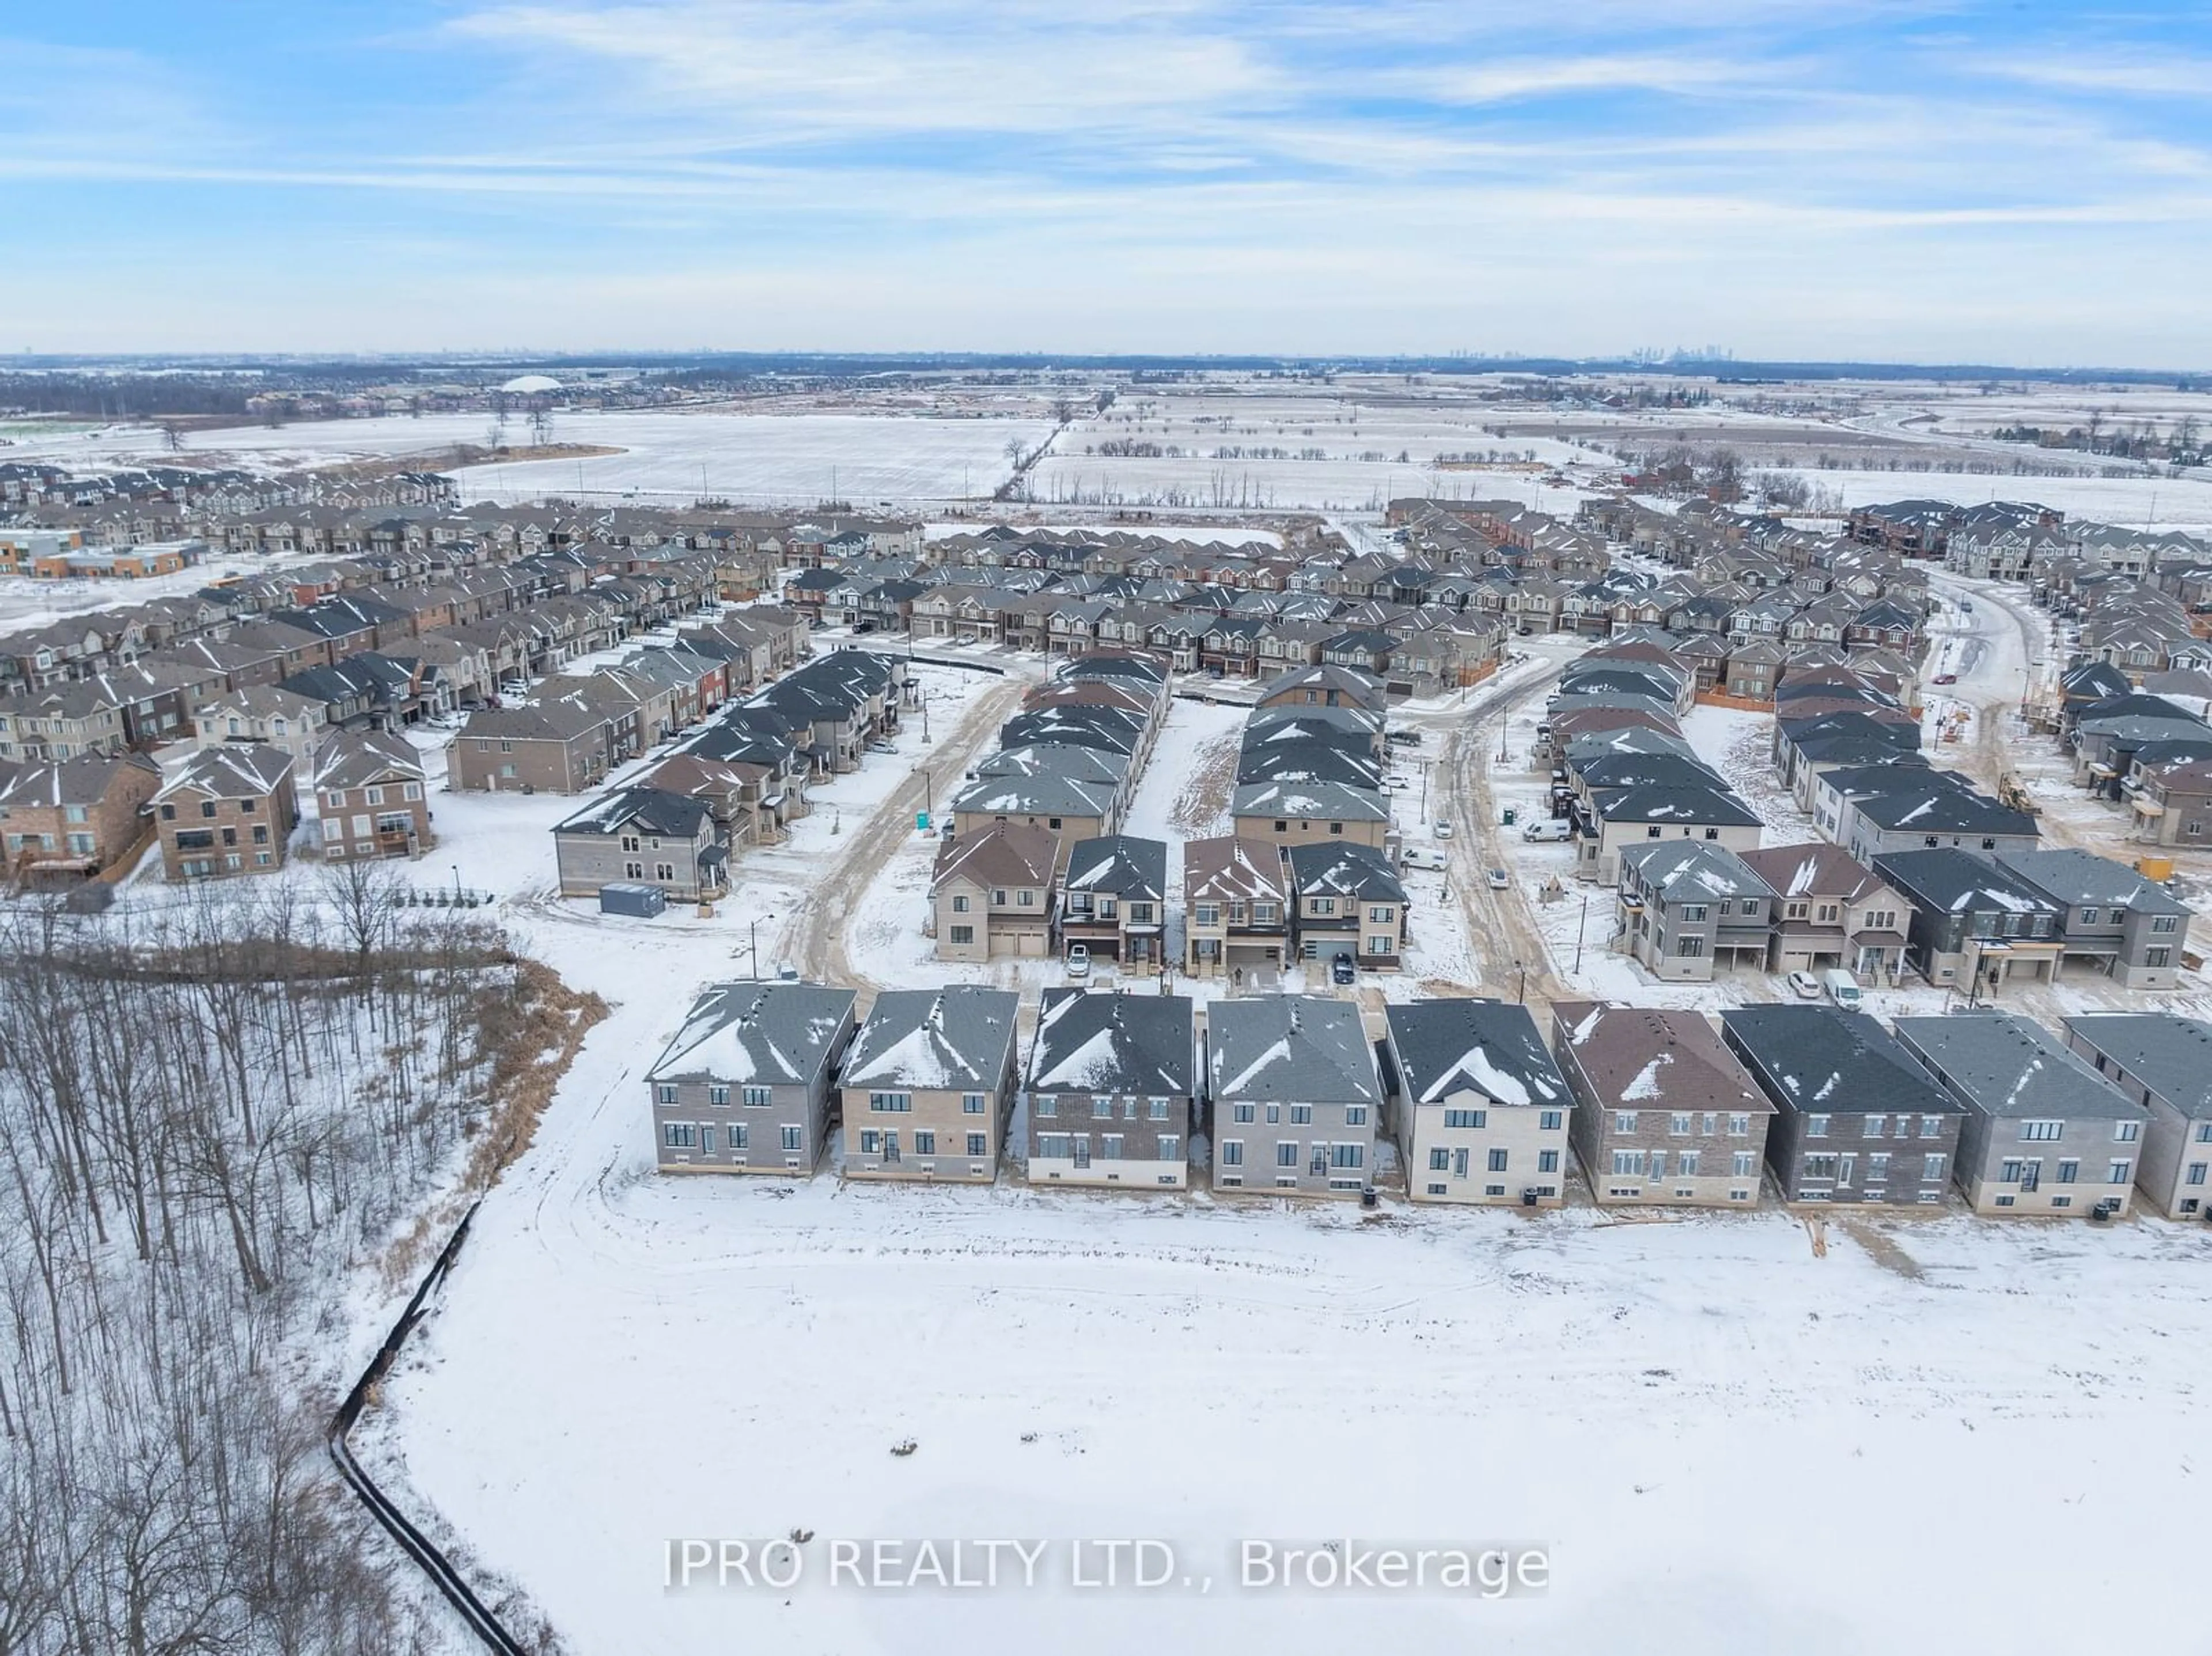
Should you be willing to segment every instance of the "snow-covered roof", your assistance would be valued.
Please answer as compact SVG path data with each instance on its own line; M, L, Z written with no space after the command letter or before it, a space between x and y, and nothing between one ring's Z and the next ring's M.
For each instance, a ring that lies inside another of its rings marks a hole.
M1364 1104L1379 1107L1382 1099L1380 1077L1357 1007L1346 1002L1318 997L1282 995L1240 998L1215 1002L1209 1014L1211 1091L1217 1101L1236 1100Z
M996 1089L1002 1081L1013 1042L1018 997L1012 992L973 986L951 986L937 989L891 990L879 995L848 1052L842 1076L844 1086L933 1090Z
M849 1026L855 992L811 984L728 982L708 986L695 1001L683 1027L647 1072L648 1082L709 1081L737 1084L790 1085L809 1083L834 1056L836 1043Z
M1038 1090L1189 1097L1194 1093L1194 1003L1185 997L1054 988L1043 992L1030 1067L1030 1088Z
M1452 998L1390 1005L1386 1014L1402 1094L1412 1105L1439 1105L1462 1093L1474 1093L1494 1105L1510 1107L1566 1107L1571 1103L1565 1083L1527 1008L1486 999Z

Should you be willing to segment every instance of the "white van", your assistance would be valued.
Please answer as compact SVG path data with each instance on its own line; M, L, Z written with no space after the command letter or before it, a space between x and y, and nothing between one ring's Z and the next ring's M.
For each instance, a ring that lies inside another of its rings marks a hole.
M1528 842L1562 842L1571 838L1571 823L1564 820L1540 820L1529 822L1522 828L1522 839Z
M1844 1010L1860 1010L1863 1004L1860 987L1850 973L1841 968L1827 968L1820 974L1820 981L1828 998Z
M1401 864L1403 868L1436 870L1443 870L1449 867L1449 853L1441 849L1417 846L1407 847L1401 853Z

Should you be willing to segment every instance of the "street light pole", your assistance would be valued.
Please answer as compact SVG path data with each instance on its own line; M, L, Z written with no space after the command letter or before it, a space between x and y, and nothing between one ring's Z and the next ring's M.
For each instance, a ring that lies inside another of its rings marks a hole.
M1514 965L1519 975L1516 994L1516 1004L1525 1004L1525 992L1527 975L1527 967L1521 961L1516 959Z
M455 882L455 901L458 907L461 900L462 893L459 871L457 864L450 865Z
M757 920L749 920L749 955L752 980L759 981L757 954Z
M1587 892L1583 900L1582 912L1578 925L1577 949L1574 969L1578 974L1582 968L1584 935L1590 898Z

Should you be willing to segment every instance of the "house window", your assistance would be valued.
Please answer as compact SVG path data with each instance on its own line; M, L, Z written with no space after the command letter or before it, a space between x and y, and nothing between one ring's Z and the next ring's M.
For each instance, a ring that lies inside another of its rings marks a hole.
M1330 1149L1330 1167L1340 1169L1358 1168L1364 1166L1364 1146L1357 1143L1333 1144Z
M1638 1129L1638 1113L1632 1111L1616 1112L1614 1118L1614 1131L1626 1134L1636 1132Z
M730 1101L728 1085L717 1083L708 1087L708 1101L711 1105L726 1107Z
M1446 1129L1482 1129L1486 1124L1486 1112L1482 1110L1447 1108L1443 1114L1443 1124Z
M1942 1117L1938 1114L1923 1114L1920 1119L1919 1137L1924 1139L1941 1138L1942 1129Z
M787 1152L801 1151L804 1148L804 1128L798 1125L784 1125L781 1130L781 1148Z
M1161 1135L1158 1140L1157 1158L1164 1162L1181 1160L1181 1142L1178 1135Z
M932 1129L916 1129L914 1133L913 1151L919 1156L933 1156L936 1154L936 1132Z
M2029 1120L2022 1122L2020 1137L2023 1142L2056 1142L2063 1136L2063 1122L2058 1120Z
M1224 1140L1218 1145L1220 1163L1224 1167L1241 1167L1243 1163L1243 1143L1238 1140Z
M2113 1159L2109 1164L2107 1183L2116 1185L2125 1185L2131 1181L2132 1174L2132 1161L2129 1159Z
M1164 1121L1169 1119L1170 1100L1164 1097L1153 1097L1147 1101L1148 1119L1154 1121Z
M2185 1183L2191 1186L2204 1186L2208 1180L2208 1167L2212 1165L2203 1162L2193 1162L2189 1165L2185 1172Z
M1363 1126L1367 1124L1368 1115L1366 1106L1348 1106L1345 1111L1345 1119L1346 1126Z
M969 912L969 899L966 894L957 894L952 896L951 902L951 912L957 913L964 913Z
M1882 1113L1870 1113L1863 1119L1863 1137L1870 1139L1878 1139L1883 1137L1886 1118Z
M1024 907L1034 907L1036 902L1036 892L1030 889L1021 889L1017 894L1017 906Z
M1669 1136L1686 1136L1692 1131L1692 1116L1687 1113L1674 1113L1670 1115L1669 1125Z
M963 1113L973 1114L985 1113L986 1107L985 1095L978 1093L963 1094Z
M973 925L956 925L949 927L949 941L955 945L972 944L975 939Z
M773 1090L771 1087L758 1085L745 1085L741 1091L742 1104L750 1107L768 1107L773 1103Z
M1312 1121L1312 1108L1310 1105L1293 1104L1290 1107L1290 1120L1291 1125L1310 1125Z
M1279 1141L1277 1147L1277 1167L1281 1168L1295 1168L1298 1162L1298 1143L1295 1141Z
M1276 905L1270 903L1255 903L1253 907L1253 922L1255 925L1263 926L1276 924L1278 918Z
M1255 1106L1250 1103L1238 1103L1232 1106L1232 1119L1235 1123L1249 1124L1255 1121Z
M874 1113L909 1113L912 1107L910 1094L904 1092L872 1092L869 1095L869 1110Z
M672 1149L690 1149L695 1147L696 1136L696 1130L692 1123L664 1123L664 1146Z
M1756 1170L1756 1157L1754 1152L1740 1151L1731 1154L1731 1176L1737 1178L1751 1177Z
M1509 1160L1509 1151L1502 1148L1491 1149L1488 1154L1488 1170L1494 1173L1501 1173L1508 1170Z
M2158 915L2152 918L2150 931L2155 934L2166 935L2174 933L2178 929L2179 917L2172 915Z
M1430 1153L1429 1168L1431 1172L1444 1172L1449 1170L1452 1153L1445 1148L1432 1148Z
M1923 1182L1937 1181L1944 1178L1946 1157L1943 1154L1930 1154L1923 1156L1923 1168L1922 1177Z
M656 1086L656 1102L665 1106L672 1106L678 1102L678 1089L674 1085L663 1083Z
M1556 1150L1542 1150L1538 1154L1538 1169L1540 1173L1553 1173L1558 1170L1560 1153Z
M861 1154L872 1156L880 1153L883 1136L881 1132L874 1130L864 1130L860 1136Z

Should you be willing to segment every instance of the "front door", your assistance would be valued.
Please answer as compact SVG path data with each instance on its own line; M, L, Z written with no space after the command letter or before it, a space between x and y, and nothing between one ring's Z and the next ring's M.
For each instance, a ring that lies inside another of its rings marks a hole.
M883 1160L887 1166L901 1162L901 1155L898 1132L895 1130L884 1133Z
M1075 1135L1072 1140L1073 1166L1079 1170L1088 1168L1091 1165L1091 1143L1088 1134Z
M1463 1178L1469 1173L1469 1149L1461 1147L1454 1152L1452 1167L1455 1176Z
M1839 1157L1837 1183L1840 1186L1850 1186L1854 1182L1856 1155L1852 1153L1845 1153Z
M2022 1192L2033 1192L2039 1187L2041 1162L2039 1159L2033 1159L2026 1162L2023 1168L2020 1187Z

